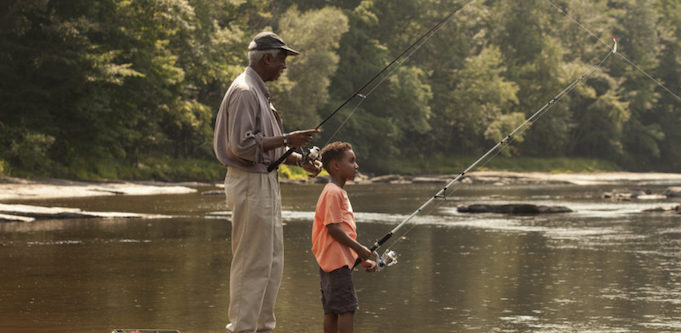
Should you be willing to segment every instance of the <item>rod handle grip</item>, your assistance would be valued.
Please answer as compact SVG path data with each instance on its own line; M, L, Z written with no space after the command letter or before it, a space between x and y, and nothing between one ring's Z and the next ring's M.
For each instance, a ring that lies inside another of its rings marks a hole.
M362 261L362 259L358 257L355 262L352 268L353 269L357 267ZM369 249L372 253L373 252L377 249L377 245L374 245Z
M390 232L385 235L372 246L369 250L373 252L378 249L378 247L384 243L389 239L390 239L393 234L394 233ZM352 268L353 269L362 262L362 258L357 258Z
M295 148L290 148L277 160L268 165L267 169L268 173L275 169L276 168L288 158L295 150Z

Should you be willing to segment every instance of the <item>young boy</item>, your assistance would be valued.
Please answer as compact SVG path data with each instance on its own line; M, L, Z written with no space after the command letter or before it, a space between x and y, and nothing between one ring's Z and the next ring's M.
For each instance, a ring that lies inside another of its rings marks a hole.
M351 272L355 262L358 257L362 259L360 265L368 271L377 271L375 262L368 260L372 254L370 250L356 241L356 228L353 211L346 192L343 188L347 180L354 180L358 169L355 155L350 144L343 142L333 142L324 147L321 153L323 166L331 176L331 182L325 186L317 202L312 233L312 250L320 267L321 290L324 315L323 327L325 333L342 333L353 332L353 315L358 306L357 298L351 276Z

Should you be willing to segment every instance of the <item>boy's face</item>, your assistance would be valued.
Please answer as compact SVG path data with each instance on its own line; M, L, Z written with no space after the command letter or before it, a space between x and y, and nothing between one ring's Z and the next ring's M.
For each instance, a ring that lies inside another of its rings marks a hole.
M351 149L345 151L341 159L336 161L337 169L336 173L340 176L347 180L354 180L357 173L359 167L356 161L356 157L354 151Z

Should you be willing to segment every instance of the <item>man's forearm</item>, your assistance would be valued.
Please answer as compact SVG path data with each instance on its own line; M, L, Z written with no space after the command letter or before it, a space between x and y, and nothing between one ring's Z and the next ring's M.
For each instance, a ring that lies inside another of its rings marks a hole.
M263 151L267 151L284 146L284 143L283 136L276 136L272 137L267 137L263 138Z
M300 166L300 162L302 162L302 155L301 155L298 153L295 152L290 155L287 158L285 162L286 164L291 165Z
M283 136L277 136L273 137L263 138L263 147L264 151L267 151L284 146L283 140ZM290 165L299 165L300 161L302 160L302 156L295 152L288 156L284 163Z

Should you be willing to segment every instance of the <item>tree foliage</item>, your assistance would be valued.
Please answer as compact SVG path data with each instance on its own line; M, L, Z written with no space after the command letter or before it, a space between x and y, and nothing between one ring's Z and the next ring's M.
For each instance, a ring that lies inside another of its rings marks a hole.
M8 0L0 5L0 162L4 174L61 176L75 178L126 177L125 169L140 169L182 161L212 161L212 126L220 101L230 83L247 65L246 48L252 36L263 30L273 30L303 54L289 58L287 73L270 86L287 130L313 127L410 44L458 5L450 2L430 0L255 1L215 0ZM331 140L349 141L355 146L364 170L385 172L387 161L432 155L476 156L489 148L605 55L608 48L563 14L563 10L604 41L614 33L620 42L619 50L631 63L615 55L525 132L519 134L507 155L530 157L583 157L609 160L628 170L681 171L681 4L678 0L568 1L507 1L489 0L469 3L399 67L392 68L366 98L356 97L325 125L316 145ZM640 72L650 73L664 88Z

